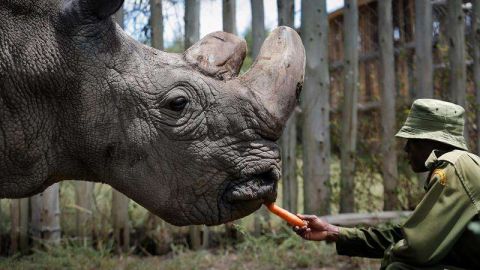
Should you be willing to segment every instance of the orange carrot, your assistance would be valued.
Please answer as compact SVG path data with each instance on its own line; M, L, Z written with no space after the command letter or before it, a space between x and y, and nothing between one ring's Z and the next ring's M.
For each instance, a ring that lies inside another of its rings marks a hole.
M274 214L278 216L293 226L297 226L302 227L306 225L306 223L301 219L295 215L282 208L278 206L273 203L266 205L266 207Z

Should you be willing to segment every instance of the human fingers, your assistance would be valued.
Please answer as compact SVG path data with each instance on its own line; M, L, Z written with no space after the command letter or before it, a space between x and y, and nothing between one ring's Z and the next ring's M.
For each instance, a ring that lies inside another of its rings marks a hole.
M303 234L303 236L302 237L307 240L318 241L324 241L328 235L326 231L320 231L310 230L306 230Z
M295 214L300 218L307 221L312 221L316 219L317 219L319 218L315 215L308 215L298 214L299 213Z

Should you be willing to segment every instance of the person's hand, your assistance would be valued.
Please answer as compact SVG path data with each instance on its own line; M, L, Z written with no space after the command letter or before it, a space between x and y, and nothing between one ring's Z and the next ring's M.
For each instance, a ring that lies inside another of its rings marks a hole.
M335 241L338 239L339 229L338 227L328 223L322 220L318 217L314 215L305 215L297 214L298 217L307 222L307 226L301 227L295 226L293 229L298 235L307 240L322 241L326 240L327 241Z

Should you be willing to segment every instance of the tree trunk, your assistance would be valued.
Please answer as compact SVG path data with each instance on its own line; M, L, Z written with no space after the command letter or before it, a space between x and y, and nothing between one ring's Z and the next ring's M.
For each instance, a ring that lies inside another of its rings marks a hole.
M200 30L200 0L185 0L185 14L184 18L185 22L185 33L184 46L185 50L187 49L199 40ZM191 247L194 250L199 250L202 246L202 236L201 234L202 226L198 225L193 225L195 226L190 226L189 230ZM204 226L205 230L208 228Z
M449 61L450 65L449 74L449 100L452 102L465 107L466 95L466 76L465 53L465 16L462 7L463 0L449 0L447 3L447 29L449 49Z
M473 10L472 19L473 23L472 27L473 43L473 73L474 83L476 98L476 115L477 131L476 135L477 149L477 154L480 154L480 93L480 0L473 0Z
M357 114L358 92L358 5L357 0L345 0L344 25L344 96L342 116L341 153L341 179L340 212L354 212L354 181L357 132Z
M226 32L231 33L236 35L236 1L234 0L223 0L223 8L222 12L223 18L223 31Z
M433 98L433 71L432 48L432 7L431 1L417 0L415 2L415 68L416 74L415 78L416 82L416 89L415 98Z
M266 35L264 21L264 8L263 1L251 0L252 26L252 57L254 61L259 52L264 40Z
M200 30L200 0L185 0L185 14L184 18L185 24L185 30L184 49L187 49L199 40Z
M283 207L290 211L295 213L297 212L298 188L296 173L296 168L297 122L297 114L295 110L287 121L282 137L280 140L280 145L282 153L282 182L283 192L282 203ZM286 26L293 27L294 19L294 1L284 0L277 0L278 14L278 26Z
M294 4L295 2L291 0L277 0L278 21L278 26L288 26L293 28L294 26Z
M91 242L92 220L92 207L93 193L94 183L82 181L75 181L76 205L76 232L79 240L84 246L88 246Z
M117 253L125 253L129 251L130 241L130 227L128 211L129 198L112 188L112 206L111 210L112 224Z
M163 50L164 46L163 35L164 28L163 24L162 1L163 0L150 0L150 8L151 12L150 23L152 31L151 41L152 47L156 48L160 50Z
M60 216L59 195L59 183L56 183L45 190L44 192L31 197L31 230L34 240L44 240L49 244L59 245L61 238Z
M124 195L118 191L112 188L112 204L111 211L112 225L113 231L116 250L119 253L128 252L130 244L130 227L128 211L129 202L129 198ZM123 7L116 12L115 17L116 22L124 29L124 11ZM154 41L154 34L153 34L155 30L152 24L152 44ZM153 9L152 10L152 17L155 12L159 12ZM152 7L156 8L158 7L154 4ZM149 2L152 4L153 1Z
M255 60L259 52L266 35L264 19L264 6L263 1L251 0L252 27L252 46L251 51L253 62ZM262 206L255 214L254 219L254 234L258 236L264 231L264 227L269 227L269 214L265 207Z
M394 57L393 34L392 5L392 0L378 1L379 27L380 57L380 63L381 105L381 116L382 146L381 150L382 164L382 173L384 185L384 210L393 210L397 208L399 204L396 192L398 175L397 168L397 157L395 143L395 124L396 120L395 115L395 98L396 94L395 85L395 62Z
M328 184L330 180L330 157L331 153L330 144L330 112L329 99L330 93L328 43L328 36L329 27L326 6L326 0L302 0L302 11L301 26L302 37L307 56L305 80L302 92L302 108L303 152L304 194L304 212L320 215L330 214L330 202L331 192Z
M150 22L152 31L152 47L160 50L164 50L164 41L163 37L164 29L163 19L162 0L150 0L150 4L151 14ZM148 225L150 230L158 231L157 227L161 228L160 231L164 233L159 233L156 239L159 243L156 250L157 254L163 254L169 250L170 246L173 242L172 235L171 236L173 226L162 220L157 216L150 212L148 212Z
M23 198L21 199L17 199L11 200L11 240L10 253L13 254L20 252L25 253L28 249L28 227L29 205L29 198Z

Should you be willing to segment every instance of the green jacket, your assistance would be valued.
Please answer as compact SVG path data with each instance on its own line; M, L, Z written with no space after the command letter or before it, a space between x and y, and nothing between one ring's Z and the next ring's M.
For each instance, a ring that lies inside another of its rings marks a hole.
M429 177L425 186L426 192L422 200L413 213L403 225L383 229L375 228L362 229L356 228L340 228L340 234L336 246L338 254L342 255L378 258L383 258L382 265L384 267L393 262L400 262L420 266L429 266L439 264L470 268L480 269L480 158L465 151L456 150L439 156L438 151L433 151L426 163L430 171Z

